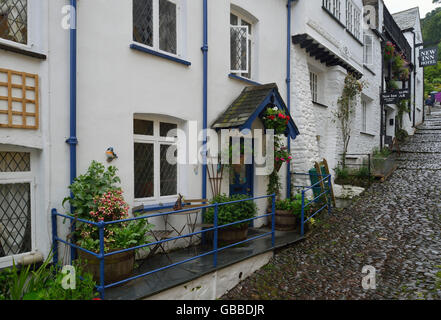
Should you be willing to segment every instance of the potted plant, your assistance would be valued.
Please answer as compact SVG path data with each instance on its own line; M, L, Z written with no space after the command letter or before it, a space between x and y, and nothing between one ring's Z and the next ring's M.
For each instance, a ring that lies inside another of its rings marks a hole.
M107 222L127 219L129 207L124 200L122 190L116 184L121 181L116 175L117 168L113 167L106 168L94 160L86 173L76 178L70 188L72 196L65 199L62 203L69 202L74 209L73 216L89 221L97 223L102 221ZM140 245L149 243L151 239L148 234L152 227L145 219L135 221L112 224L105 227L104 232L104 253L112 252L130 248ZM127 278L133 273L135 257L135 250L125 252L105 257L105 283L111 283ZM85 223L77 222L75 231L73 235L76 245L95 253L100 253L100 246L99 229L95 226ZM95 280L99 280L99 270L100 262L97 257L78 249L78 255L81 261L85 262L84 269L88 272L92 273Z
M218 206L218 226L220 226L251 218L255 216L257 209L256 204L251 200L247 201L243 201L225 205ZM238 224L218 229L218 243L221 245L236 243L247 239L248 233L248 228L249 222ZM215 197L211 200L211 204L228 202L248 199L249 195L238 195L228 196L224 194ZM209 208L205 215L205 223L214 223L214 208ZM211 231L209 237L212 237L213 233Z
M290 199L280 200L276 201L275 220L275 229L281 231L290 231L295 230L298 222L301 215L302 206L301 195L297 194L294 198ZM309 201L305 199L305 205Z

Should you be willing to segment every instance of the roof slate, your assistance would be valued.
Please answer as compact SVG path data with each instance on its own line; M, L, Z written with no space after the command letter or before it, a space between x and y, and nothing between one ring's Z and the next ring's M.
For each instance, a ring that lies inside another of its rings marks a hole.
M420 8L417 7L393 14L392 15L394 19L402 31L403 30L410 29L415 27L419 18L420 18L419 9Z
M216 129L240 127L240 126L244 125L271 92L274 89L278 90L276 83L270 83L270 84L246 87L239 96L228 108L224 113L219 116L212 126L212 128Z

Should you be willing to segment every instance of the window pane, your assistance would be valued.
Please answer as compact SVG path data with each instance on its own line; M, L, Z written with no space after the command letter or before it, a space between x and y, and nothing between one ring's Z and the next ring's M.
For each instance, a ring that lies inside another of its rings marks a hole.
M134 168L135 194L135 198L139 199L142 198L148 198L154 196L154 145L150 144L134 143Z
M176 145L161 145L160 148L160 195L162 196L177 195L177 164L170 163L167 159L167 153L175 154L174 155L175 160L177 156L177 149Z
M134 119L134 134L143 135L147 135L152 136L154 135L153 126L153 121L149 121L145 120Z
M170 135L174 137L177 137L177 131L176 133L177 126L176 124L166 123L161 122L160 125L160 136L163 137L167 137L169 132L169 131L174 130L173 132L170 132Z
M0 184L0 257L29 252L32 250L31 239L31 213L30 190L30 183L23 183L21 184Z
M171 53L176 54L177 52L176 47L177 49L177 21L176 4L166 0L159 0L159 43L160 49Z
M150 46L153 46L153 0L133 0L133 40L140 43Z
M0 0L0 38L6 39L12 41L24 44L27 44L27 0Z
M248 36L246 28L242 26L238 27L230 26L230 36L231 36L230 40L231 60L231 71L239 72L241 71L248 72L247 67L247 56Z
M30 153L20 152L0 152L0 172L30 172Z
M238 17L232 14L230 14L230 24L233 25L237 25L238 23Z

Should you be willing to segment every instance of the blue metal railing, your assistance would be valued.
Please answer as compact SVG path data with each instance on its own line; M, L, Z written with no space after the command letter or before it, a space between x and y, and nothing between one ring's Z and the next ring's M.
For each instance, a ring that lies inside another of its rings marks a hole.
M331 175L326 175L306 173L293 173L293 175L300 175L309 176L314 175L323 178L310 186L305 186L293 185L297 188L301 188L301 199L302 203L301 216L301 228L300 232L301 236L304 236L304 224L327 207L328 209L328 214L330 214L332 210L331 205L331 196L332 184ZM305 210L309 207L311 208L312 204L317 203L319 199L323 199L326 194L327 196L327 203L323 205L320 209L311 214L305 219ZM324 185L326 182L326 186L324 187L325 191L306 203L307 198L306 195L307 192L312 190L317 187L321 187L322 183Z
M114 224L139 220L144 219L194 211L194 208L185 209L131 218L122 220L105 222L93 222L58 213L56 209L52 209L52 235L54 256L53 257L54 264L58 264L58 242L63 243L71 247L85 252L99 259L100 263L100 281L97 289L102 299L104 299L105 289L113 287L151 274L204 257L204 256L213 255L213 266L216 268L218 264L218 252L222 251L235 246L271 235L271 244L273 249L275 245L275 208L276 194L263 196L223 203L216 203L198 207L200 210L205 209L214 208L213 227L183 235L137 246L131 248L105 253L104 246L104 231L105 227ZM144 273L113 283L105 285L104 271L105 257L121 253L161 244L165 242L174 241L179 239L206 233L213 230L213 250L181 261L164 266L148 272ZM57 217L62 217L71 221L71 223L80 222L94 226L99 229L100 251L99 253L92 252L58 237L57 222ZM219 207L241 202L258 200L267 198L272 198L272 209L271 213L222 225L218 225L218 215ZM224 246L220 248L218 246L218 231L223 228L252 221L258 219L263 218L271 216L272 221L271 226L271 231L239 242Z

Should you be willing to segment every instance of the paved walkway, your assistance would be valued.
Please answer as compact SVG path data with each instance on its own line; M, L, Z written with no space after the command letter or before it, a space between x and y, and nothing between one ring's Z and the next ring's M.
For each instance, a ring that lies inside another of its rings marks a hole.
M385 183L376 183L349 207L323 219L317 229L304 241L277 253L269 264L241 283L223 297L223 299L441 299L441 290L435 284L437 280L436 274L441 271L441 110L436 108L419 129L401 148L403 152L398 158L399 168ZM366 290L362 289L362 269L366 264L376 267L376 290Z

